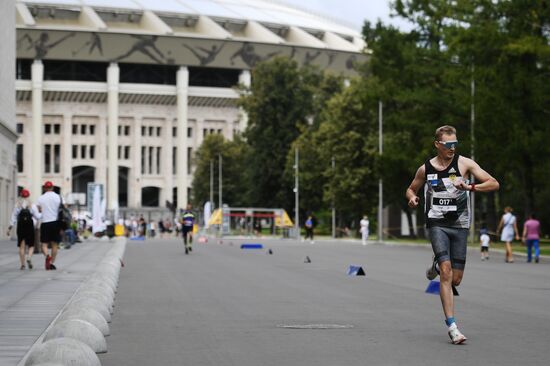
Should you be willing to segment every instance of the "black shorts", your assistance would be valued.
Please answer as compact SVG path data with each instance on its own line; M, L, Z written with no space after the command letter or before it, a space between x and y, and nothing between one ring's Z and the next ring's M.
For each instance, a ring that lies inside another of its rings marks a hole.
M481 252L487 252L489 251L489 247L482 246L481 248Z
M21 244L24 240L26 246L29 247L34 246L35 239L34 226L32 229L30 228L23 230L17 230L17 245L19 248Z
M182 230L183 234L191 233L192 235L193 231L193 227L192 226L188 227L186 226L182 226Z
M41 243L59 243L61 240L61 226L59 221L52 221L54 222L42 223L40 227L40 239Z

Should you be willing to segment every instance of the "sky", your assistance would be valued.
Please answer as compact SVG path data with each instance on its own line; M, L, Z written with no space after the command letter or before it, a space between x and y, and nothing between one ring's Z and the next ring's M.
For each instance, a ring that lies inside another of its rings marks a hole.
M392 24L401 29L406 30L410 29L410 25L406 22L400 19L390 17L390 13L389 0L283 0L283 2L312 10L329 16L334 18L343 20L356 29L361 30L365 18L374 24L379 17L383 23Z

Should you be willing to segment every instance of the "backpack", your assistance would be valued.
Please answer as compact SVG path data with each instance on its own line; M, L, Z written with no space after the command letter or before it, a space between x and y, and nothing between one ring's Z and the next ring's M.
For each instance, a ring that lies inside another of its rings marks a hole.
M58 220L60 221L62 230L65 230L69 228L72 221L72 215L70 210L64 206L65 205L61 202L59 207L58 216Z
M22 208L19 213L17 217L17 227L20 228L34 228L33 217L31 211L27 208Z

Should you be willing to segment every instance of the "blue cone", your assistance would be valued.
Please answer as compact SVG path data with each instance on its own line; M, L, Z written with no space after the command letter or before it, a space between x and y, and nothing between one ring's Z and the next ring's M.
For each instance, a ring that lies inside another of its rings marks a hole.
M350 276L365 276L365 273L362 267L360 266L358 266L350 265L349 269L347 274Z
M243 249L262 249L263 247L263 245L262 244L258 244L252 243L254 244L241 244L240 248Z
M438 281L430 281L430 282L425 292L429 294L439 295L440 293L440 282Z

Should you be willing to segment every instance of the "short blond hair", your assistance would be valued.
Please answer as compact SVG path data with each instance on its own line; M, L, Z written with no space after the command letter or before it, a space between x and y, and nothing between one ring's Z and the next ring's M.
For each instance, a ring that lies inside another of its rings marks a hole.
M435 134L435 139L436 141L440 141L441 138L444 134L449 135L455 134L456 136L456 129L452 126L448 125L444 125L436 129Z

